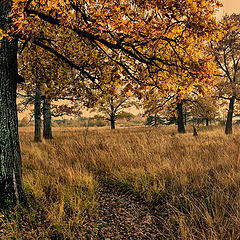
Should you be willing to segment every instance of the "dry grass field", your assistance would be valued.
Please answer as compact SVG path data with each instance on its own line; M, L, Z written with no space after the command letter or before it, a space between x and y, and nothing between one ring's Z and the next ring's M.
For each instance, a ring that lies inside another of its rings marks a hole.
M133 195L149 207L157 220L157 225L160 235L156 239L204 239L209 240L240 239L240 128L236 127L232 136L225 136L222 128L213 128L203 129L197 137L193 137L191 131L183 135L173 134L175 127L147 128L123 128L112 131L108 129L54 129L54 140L33 143L33 129L20 128L20 135L23 164L23 172L24 184L29 201L29 209L18 206L13 208L0 217L0 226L2 234L2 239L98 239L91 236L91 229L88 229L88 221L92 221L95 214L99 209L99 189L104 184L112 188L117 188L129 195ZM140 237L130 239L145 239Z

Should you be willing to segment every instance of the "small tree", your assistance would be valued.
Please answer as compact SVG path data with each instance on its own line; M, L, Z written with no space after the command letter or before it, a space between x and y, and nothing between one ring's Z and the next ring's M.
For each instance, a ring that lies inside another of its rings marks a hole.
M42 95L40 90L38 89L35 90L34 108L34 112L35 128L34 141L37 142L41 142L41 95Z
M24 127L28 125L29 123L29 119L26 117L24 117L21 121L19 125L20 127Z
M159 116L161 118L160 122L169 124L174 122L175 116L176 114L176 121L178 128L178 132L181 133L185 133L184 119L183 106L184 100L178 100L179 97L175 94L171 95L170 94L166 97L160 97L158 94L154 93L147 94L149 93L145 94L145 99L143 105L143 106L145 110L145 115L152 116L153 116L153 120L154 124L153 124L156 128L158 120ZM165 119L165 121L162 120Z
M216 96L214 96L207 95L203 97L198 97L197 99L190 101L189 107L191 116L195 119L202 120L200 121L205 120L207 126L209 125L209 121L212 119L214 119L217 113L218 107L217 101L215 97Z
M134 105L136 103L129 98L131 97L123 97L117 94L113 96L104 96L98 101L96 105L93 109L92 111L95 111L99 113L99 115L96 115L95 118L100 118L110 122L111 129L115 129L116 125L116 120L125 118L126 120L133 118L133 115L124 111L123 110L128 108Z

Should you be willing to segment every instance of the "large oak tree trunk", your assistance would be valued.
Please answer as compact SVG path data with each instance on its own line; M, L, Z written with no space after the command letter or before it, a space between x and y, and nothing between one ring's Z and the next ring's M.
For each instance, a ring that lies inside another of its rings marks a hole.
M232 122L234 107L235 98L237 97L234 96L230 99L228 112L226 125L225 128L225 134L232 134Z
M35 132L34 141L37 142L41 142L41 91L38 89L36 89L35 94L34 110L35 124Z
M16 101L16 80L18 72L17 69L17 40L9 40L6 38L0 41L1 46L0 47L0 205L3 206L7 199L18 201L23 201L25 198L22 182L22 166L19 142L17 110ZM10 0L8 1L0 1L0 28L6 30L9 28L9 16L11 9Z
M53 138L52 134L51 121L51 106L50 102L46 99L46 97L44 98L43 109L43 113L44 121L43 126L44 124L43 133L43 137L46 139L51 139Z
M115 121L116 119L114 114L112 114L110 118L111 122L111 129L115 129Z
M184 119L183 110L183 103L182 101L178 103L177 104L177 113L178 117L177 119L178 129L178 133L185 133Z

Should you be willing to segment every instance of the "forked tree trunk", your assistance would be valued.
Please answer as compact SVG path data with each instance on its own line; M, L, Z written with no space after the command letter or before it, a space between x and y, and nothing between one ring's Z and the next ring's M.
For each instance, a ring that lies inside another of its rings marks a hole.
M225 128L225 134L232 134L232 122L234 107L235 98L237 97L233 96L232 96L229 103L229 107L228 111L227 120Z
M112 114L110 118L111 124L111 129L115 129L115 121L116 119L114 114Z
M182 101L178 103L177 104L177 113L178 117L177 119L178 129L178 133L185 133L184 119L183 110L183 103Z
M51 106L50 102L46 99L46 97L44 98L43 109L43 121L44 119L43 126L44 124L43 129L43 137L46 139L51 139L53 138L52 134L51 121Z
M35 92L35 96L34 109L35 125L35 132L34 141L37 142L41 142L41 91L38 89L36 89Z
M9 40L6 38L0 41L1 46L0 47L0 207L3 207L7 199L18 201L23 201L25 198L22 182L22 166L19 142L17 110L16 101L16 78L18 73L17 68L17 40ZM9 19L8 17L11 11L10 0L0 1L0 29L7 30L9 27Z

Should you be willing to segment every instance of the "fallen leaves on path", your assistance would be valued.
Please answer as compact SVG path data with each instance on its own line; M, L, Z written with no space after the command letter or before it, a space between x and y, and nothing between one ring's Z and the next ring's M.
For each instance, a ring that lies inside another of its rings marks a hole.
M87 239L102 239L107 240L130 239L134 240L147 239L162 239L160 232L157 227L154 216L150 212L148 208L141 203L138 199L133 196L129 194L124 193L111 186L103 185L99 190L99 205L98 210L95 215L92 219L88 219L86 223L87 235L88 233Z

